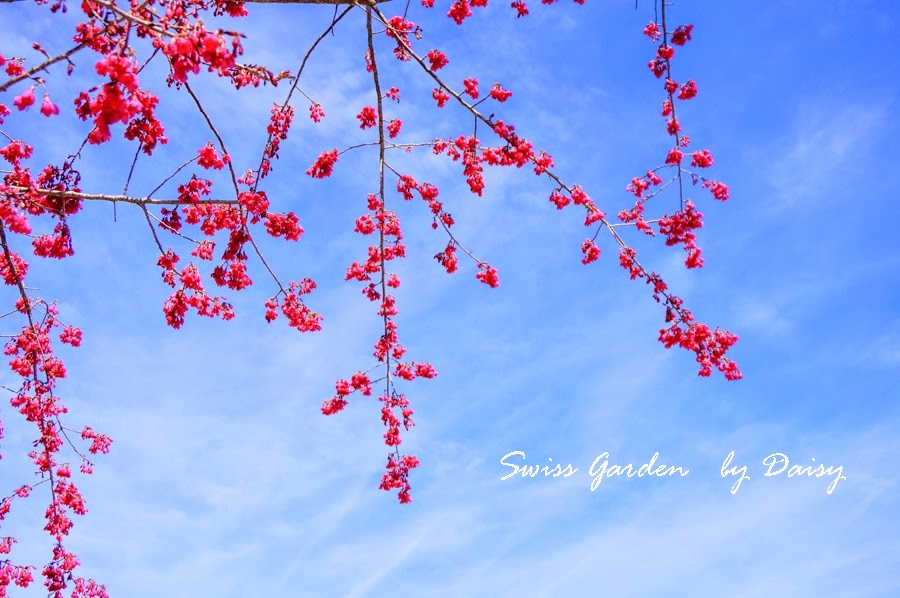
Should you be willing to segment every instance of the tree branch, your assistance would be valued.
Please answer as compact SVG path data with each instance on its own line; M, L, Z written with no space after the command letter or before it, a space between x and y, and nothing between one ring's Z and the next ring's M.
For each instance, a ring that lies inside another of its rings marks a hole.
M39 194L57 198L76 199L91 201L124 202L143 206L162 205L238 205L239 201L235 199L231 200L225 199L208 199L195 202L187 202L177 199L152 199L148 197L143 198L124 195L95 194L67 191L58 191L42 189L29 189L25 187L12 186L9 188L19 191L33 191ZM0 0L2 2L10 0Z
M47 68L51 65L62 60L66 60L75 53L86 47L86 43L81 43L65 52L40 64L35 66L16 77L11 78L6 82L0 85L0 92L6 91L7 89L20 81L30 78L36 73ZM0 0L0 2L12 2L21 0Z

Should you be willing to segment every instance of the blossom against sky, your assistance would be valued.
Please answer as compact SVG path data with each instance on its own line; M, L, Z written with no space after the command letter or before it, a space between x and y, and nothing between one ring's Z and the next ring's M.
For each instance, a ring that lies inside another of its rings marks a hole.
M686 272L683 251L642 239L638 247L700 319L741 336L732 353L745 377L739 382L697 377L692 355L658 343L663 311L619 265L617 248L603 241L598 262L582 266L583 222L548 202L551 186L526 172L488 171L483 198L471 195L455 164L415 151L403 164L439 186L465 243L499 270L500 286L492 290L475 280L471 263L449 277L432 257L446 245L419 206L399 205L409 256L398 263L398 324L412 358L433 362L440 376L408 385L417 420L402 445L423 462L412 474L413 503L402 507L378 486L386 456L377 401L357 398L338 416L321 416L336 379L367 365L380 324L372 306L343 275L368 242L352 231L377 174L374 150L343 154L329 179L314 180L304 174L321 151L371 140L355 116L373 100L363 63L365 22L361 12L347 17L310 61L308 90L327 112L321 123L299 118L266 189L273 204L297 212L306 231L300 244L264 243L274 269L320 284L308 301L324 315L323 332L303 335L262 317L271 290L262 274L246 292L229 294L238 317L229 323L193 317L177 332L165 326L156 250L139 210L92 204L73 223L75 257L33 265L34 285L59 302L61 316L84 329L83 347L64 354L71 375L62 387L72 417L114 437L112 449L80 484L90 513L76 520L70 542L88 576L106 584L111 596L500 596L679 595L892 596L900 590L897 508L900 400L900 256L890 238L897 218L898 85L885 66L899 14L891 2L763 2L756 5L684 0L670 8L675 21L693 23L692 40L677 57L678 75L697 80L698 95L678 113L686 133L715 156L715 176L731 186L724 205L698 187L689 191L706 218L698 237L706 264ZM660 85L645 66L656 50L641 32L653 15L653 3L592 1L533 7L521 20L502 2L477 12L460 28L436 9L411 8L409 16L451 61L441 72L457 85L476 75L485 91L495 80L513 92L502 115L611 215L634 204L624 187L668 152ZM330 20L334 8L254 4L242 23L248 56L273 68L293 68ZM234 161L258 156L276 89L236 95L213 83L200 89L211 113L237 143ZM384 71L401 87L402 136L420 143L459 132L464 116L435 106L433 84L397 62ZM140 170L132 186L150 189L208 140L184 96L172 92L165 117L172 141L151 170ZM45 6L0 5L0 52L49 38L59 22ZM9 520L21 560L42 564L50 553L38 501ZM24 457L32 440L5 403L2 480L27 481L31 466ZM45 141L39 150L57 159L78 146L83 134L39 113L39 93L26 132ZM690 470L686 476L608 478L591 491L593 464L605 452L610 465L664 464ZM84 180L119 189L132 155L100 148L83 164ZM517 450L528 464L578 468L570 477L509 478L500 458ZM841 467L844 480L803 476L765 475L770 454L786 455L791 465ZM50 90L63 111L79 88L78 73ZM721 473L731 452L733 467L747 466L748 479L732 494L737 477Z

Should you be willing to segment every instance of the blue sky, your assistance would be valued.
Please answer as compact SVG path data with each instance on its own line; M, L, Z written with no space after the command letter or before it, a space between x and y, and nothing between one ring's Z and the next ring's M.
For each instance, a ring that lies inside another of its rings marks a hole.
M439 186L463 243L500 270L501 286L493 291L477 282L470 263L448 277L431 258L447 241L431 229L424 205L397 205L410 255L397 266L400 333L412 359L432 361L440 376L405 387L417 414L403 446L423 463L412 475L414 503L404 506L377 488L386 453L375 399L354 399L342 414L327 418L318 411L337 379L369 366L380 323L355 283L342 282L346 266L365 255L366 240L351 232L377 177L377 154L363 150L342 156L331 179L315 182L303 174L320 150L371 140L353 117L373 96L361 65L365 27L362 12L347 17L311 61L305 91L326 107L320 126L307 121L305 104L266 188L277 209L297 211L306 230L301 243L263 242L267 256L286 280L310 276L320 284L309 304L325 315L324 332L306 336L263 320L262 302L275 291L257 266L254 287L229 297L239 314L231 323L193 318L178 332L165 327L156 250L138 210L92 203L72 221L76 256L32 266L30 282L59 303L61 318L85 330L83 348L64 352L71 376L61 387L73 428L87 423L115 438L110 455L96 460L95 475L79 481L90 514L77 520L69 544L82 559L82 574L106 583L111 596L847 596L893 596L900 593L897 456L900 452L900 255L891 239L898 217L898 86L891 67L899 14L893 2L763 2L756 5L682 0L670 10L673 21L694 23L694 39L676 56L676 76L696 79L701 94L678 113L687 134L716 157L714 176L732 187L729 203L713 202L704 190L690 190L706 220L698 238L707 263L700 271L684 271L682 251L639 240L638 249L702 321L732 330L742 338L732 352L745 376L740 382L698 378L692 356L656 342L663 315L642 284L630 282L605 238L599 263L581 265L582 219L547 202L552 185L525 172L493 171L482 199L468 193L457 167L420 151L396 163ZM654 48L640 32L653 15L652 2L531 4L532 15L520 20L500 1L457 28L440 9L410 8L409 18L425 28L422 46L448 52L447 80L499 81L516 95L495 112L553 157L564 180L580 184L608 214L629 206L626 183L663 159L669 143L658 109L662 90L645 66ZM247 61L291 69L332 17L328 7L254 6L245 21ZM213 82L199 88L242 170L260 153L268 110L284 88L235 95ZM404 141L467 133L471 126L459 111L434 109L429 80L388 57L380 47L386 84L400 86ZM171 92L163 118L174 140L142 168L131 189L149 190L208 140L183 95ZM11 118L6 133L35 141L46 160L57 160L76 147L86 130L69 115L46 120L34 110ZM0 53L22 55L63 22L44 8L22 4L0 6ZM5 427L0 496L30 479L30 433L5 401L0 408ZM16 560L42 565L50 554L39 499L17 510L2 533L17 536ZM132 152L118 145L91 150L82 164L85 190L120 191ZM690 470L685 478L611 478L591 492L590 464L607 451L610 463L641 465L658 452L660 462ZM830 478L765 477L764 457L784 452L793 464L842 466L845 478L827 495ZM568 478L507 478L502 456L521 450L530 465L570 464L579 471ZM49 77L51 94L63 108L90 78L85 57L74 78ZM731 451L751 476L734 495L719 469Z

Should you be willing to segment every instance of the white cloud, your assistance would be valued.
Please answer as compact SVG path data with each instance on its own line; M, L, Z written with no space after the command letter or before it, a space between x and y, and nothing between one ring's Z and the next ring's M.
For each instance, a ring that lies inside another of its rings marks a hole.
M809 102L795 118L790 132L770 154L769 164L763 166L771 185L777 192L775 200L765 202L769 208L778 211L801 207L806 210L832 209L837 195L834 189L846 175L853 174L857 163L850 159L853 152L864 151L870 138L882 128L889 112L886 103L861 103L839 106L825 100L817 99Z

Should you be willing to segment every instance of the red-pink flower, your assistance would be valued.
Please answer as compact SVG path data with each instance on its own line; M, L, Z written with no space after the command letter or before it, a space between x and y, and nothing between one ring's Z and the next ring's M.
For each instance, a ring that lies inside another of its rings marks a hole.
M48 117L59 114L59 109L57 105L50 100L49 95L45 94L40 111L43 115Z
M654 74L658 78L660 78L666 73L667 67L665 60L657 57L656 59L648 62L648 67Z
M427 57L430 63L431 70L436 71L446 66L449 62L445 54L439 50L433 49L427 53Z
M354 231L363 235L367 235L371 234L375 231L376 227L374 222L369 215L364 215L356 220Z
M686 100L696 97L698 90L695 81L690 80L685 84L680 85L680 90L678 96L679 99Z
M673 117L667 120L667 130L670 135L675 135L682 129L676 117Z
M443 108L445 104L451 97L441 89L437 88L433 90L433 97L437 102L439 108Z
M398 135L402 125L402 121L399 119L393 119L388 123L387 128L388 133L390 138L394 139Z
M499 102L504 102L512 96L512 92L502 88L499 83L494 83L491 89L490 94L491 97Z
M209 240L203 240L191 252L194 256L204 260L212 260L213 252L215 247L215 243Z
M323 151L314 163L307 171L307 175L308 175L314 178L325 178L331 175L333 171L333 165L338 159L338 149L332 149L334 150Z
M659 46L657 54L660 59L665 60L671 60L674 56L675 51L673 47L669 46Z
M568 196L564 195L558 190L554 190L551 194L549 198L551 202L555 205L558 210L560 210L567 206L572 201Z
M715 198L721 201L726 201L729 197L729 189L726 184L716 181L705 181L702 186L708 188Z
M274 213L268 213L266 216L265 226L268 233L272 236L277 238L283 236L286 240L297 241L304 231L303 227L299 224L299 219L293 212L288 212L284 214Z
M209 141L206 146L205 146L198 151L199 157L198 164L205 169L222 169L230 160L229 156L226 154L220 157L217 151Z
M662 116L666 117L671 115L673 110L673 106L670 99L666 98L663 103L661 114Z
M459 26L467 18L472 15L472 14L468 0L455 0L448 11L447 15L455 21Z
M429 363L415 363L414 361L413 365L415 366L417 376L422 377L427 379L431 379L437 376L437 373L434 367Z
M66 326L59 337L61 342L68 344L74 347L80 346L82 339L82 332L80 329L70 326Z
M692 161L692 166L703 168L709 167L713 165L714 161L712 156L708 150L698 150L692 154L693 158Z
M434 257L446 270L449 275L457 271L458 267L458 259L456 255L456 248L451 241L447 246L444 251L435 255Z
M358 113L357 118L360 122L360 128L363 129L374 127L377 123L378 116L375 108L371 106L366 106Z
M5 71L9 76L14 77L21 75L24 71L23 59L10 59L6 64Z
M463 82L465 89L465 93L472 97L473 99L477 99L479 96L478 83L477 79L473 78L466 78Z
M671 41L674 45L683 46L688 41L692 40L691 33L694 26L690 24L679 26L672 34Z
M258 216L264 216L269 206L269 201L265 192L261 191L257 192L248 191L246 192L241 192L238 197L239 204L245 208L249 213Z
M582 251L585 256L581 261L586 265L597 260L600 256L601 252L600 248L591 240L586 239L582 245Z
M29 107L34 104L35 100L34 95L34 87L31 87L18 96L15 97L13 103L20 111L23 111Z
M683 153L677 148L672 148L669 152L666 159L666 163L674 165L680 164L683 158Z
M499 279L497 270L485 263L481 263L479 266L479 271L476 275L476 278L493 289L499 286Z

